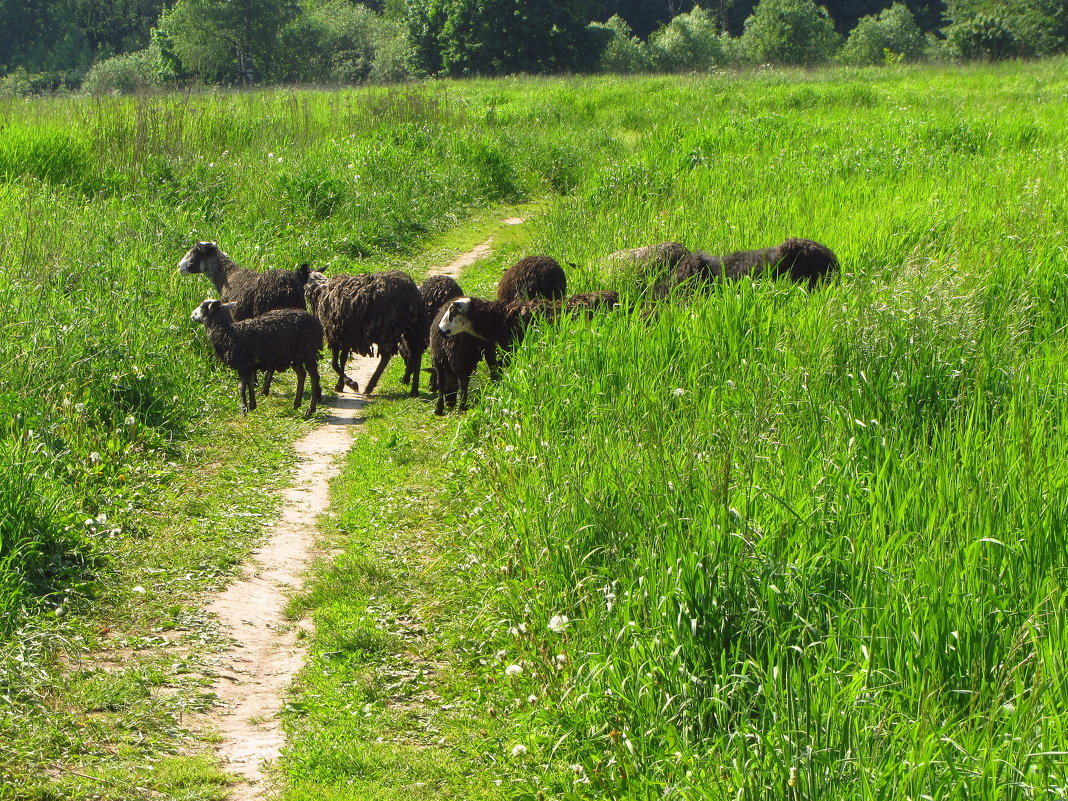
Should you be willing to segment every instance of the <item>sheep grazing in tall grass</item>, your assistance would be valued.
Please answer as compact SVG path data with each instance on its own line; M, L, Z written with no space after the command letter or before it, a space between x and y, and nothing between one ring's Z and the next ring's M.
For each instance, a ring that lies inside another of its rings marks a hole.
M497 299L506 302L543 298L550 299L564 298L566 294L566 276L562 267L554 258L543 255L524 257L505 272L497 284Z
M712 256L699 252L690 254L680 261L676 268L674 285L678 286L688 283L732 280L748 276L752 278L785 276L813 288L822 280L836 273L839 267L837 256L824 245L809 239L791 238L778 245L762 249L737 251L721 257Z
M256 408L255 383L257 370L279 371L292 368L298 377L294 406L298 410L302 401L306 374L311 376L311 398L306 417L312 416L321 397L318 361L323 342L323 328L315 317L303 310L291 309L272 310L253 318L235 322L232 317L232 306L215 299L206 299L192 312L191 319L204 325L213 349L220 361L238 373L241 410L247 412Z
M521 342L527 327L536 320L552 321L562 314L591 314L597 311L614 308L618 303L618 294L612 291L578 293L567 300L539 298L512 302L465 297L450 301L439 312L430 331L431 364L438 380L438 395L435 414L443 415L446 406L455 406L458 394L461 412L467 408L470 378L482 357L500 348L507 353ZM496 378L494 367L486 358L492 378Z
M378 355L381 359L364 390L364 394L372 393L391 358L399 351L402 341L406 341L409 351L406 361L406 372L411 373L411 396L417 396L419 389L419 370L426 339L422 332L423 314L423 300L416 284L405 272L394 270L366 274L334 276L328 279L320 272L313 272L306 287L309 305L321 322L332 357L331 364L338 376L336 391L341 393L346 386L359 393L359 384L346 375L345 367L351 352L366 356Z

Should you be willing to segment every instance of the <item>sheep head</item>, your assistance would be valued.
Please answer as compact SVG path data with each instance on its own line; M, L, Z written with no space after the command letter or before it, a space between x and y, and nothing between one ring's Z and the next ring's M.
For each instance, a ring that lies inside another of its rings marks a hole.
M438 328L442 336L449 337L461 333L466 333L481 339L485 339L484 335L475 330L470 318L471 298L467 297L462 297L452 301L439 321Z
M232 322L232 310L236 304L232 302L224 303L218 300L209 298L204 300L194 310L191 315L191 320L195 322L207 324L209 320L223 317Z
M219 252L217 242L213 241L209 242L203 241L195 244L183 257L178 264L180 274L191 274L203 272L203 261L213 254Z

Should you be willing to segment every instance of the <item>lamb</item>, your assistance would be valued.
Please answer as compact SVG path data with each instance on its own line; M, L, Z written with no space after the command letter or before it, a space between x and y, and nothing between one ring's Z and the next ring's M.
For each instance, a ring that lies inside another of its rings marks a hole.
M506 302L538 298L557 299L566 296L566 276L560 264L550 256L530 256L522 259L506 271L498 282L497 291L497 299Z
M364 356L373 356L376 348L380 361L364 390L365 395L372 392L393 355L397 354L402 341L406 340L410 349L406 362L407 372L412 373L411 396L418 396L419 372L425 339L422 333L423 303L418 288L410 276L401 271L394 271L338 276L328 279L319 272L312 273L306 288L310 307L321 322L332 357L332 367L338 375L336 391L340 393L347 386L359 393L358 384L346 375L345 368L349 356L352 351Z
M815 287L821 280L837 271L839 266L835 254L824 245L808 239L790 238L779 245L755 250L737 251L721 257L710 256L705 253L693 253L686 257L677 265L675 273L675 286L688 281L712 281L737 279L747 275L754 278L769 275L773 277L786 276L798 282L806 282L810 289Z
M202 241L195 244L178 263L179 271L182 275L205 273L216 287L221 301L232 303L231 314L234 321L241 321L258 316L273 309L291 308L305 310L304 288L310 273L308 264L302 265L295 270L270 270L263 272L238 267L218 246L217 242ZM269 393L273 371L266 370L262 394L265 398Z
M304 310L292 309L271 310L254 318L235 322L232 317L231 306L215 299L206 299L193 312L190 319L204 324L214 351L222 363L238 372L241 410L247 412L256 408L255 388L256 370L278 371L292 367L297 376L297 386L293 409L299 409L302 400L306 373L311 376L311 398L306 417L312 416L321 397L318 361L323 342L323 328L315 317Z

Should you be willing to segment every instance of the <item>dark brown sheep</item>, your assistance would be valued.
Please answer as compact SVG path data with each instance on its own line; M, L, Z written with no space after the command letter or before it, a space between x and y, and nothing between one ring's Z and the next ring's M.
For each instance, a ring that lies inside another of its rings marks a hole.
M786 276L798 282L806 282L809 288L815 287L822 279L838 271L838 262L834 253L822 244L807 239L791 238L776 246L755 250L737 251L721 257L716 257L703 253L693 253L683 259L678 265L675 272L675 286L688 282L731 280L747 276L757 278L767 275L773 277Z
M544 298L551 299L564 298L566 294L566 277L563 269L557 261L550 256L526 256L504 273L498 283L497 290L497 299L506 302Z
M306 416L314 414L321 393L318 369L318 361L323 342L323 330L318 320L304 310L290 309L271 310L254 318L235 322L231 315L232 306L215 299L206 299L192 312L191 319L204 325L215 354L225 365L238 372L241 409L245 412L256 409L255 384L257 370L277 371L292 368L298 376L294 408L300 408L306 374L311 376L311 400Z
M463 291L459 284L451 277L442 275L429 276L420 286L419 289L423 304L423 324L421 329L423 333L422 350L425 351L429 344L430 328L440 309L451 299L463 296ZM408 384L412 379L412 370L410 356L412 351L406 339L401 341L400 352L405 361L407 368L402 381ZM433 368L430 372L430 391L436 391L436 374ZM413 369L418 370L420 365L416 364Z
M328 279L320 273L313 273L307 287L309 305L322 323L327 343L332 352L332 366L338 376L336 391L342 392L346 385L358 393L359 385L345 374L345 367L350 353L355 352L363 356L379 355L380 361L364 390L365 395L372 392L390 360L399 350L402 340L407 340L411 349L406 362L407 371L413 371L411 395L418 396L419 370L425 339L421 332L423 317L423 304L418 288L410 276L400 270L364 274L335 276Z
M309 267L305 264L294 270L270 270L262 272L239 267L218 247L217 242L197 242L180 260L178 265L181 275L203 273L209 277L216 289L222 302L230 304L232 319L238 322L255 317L274 309L306 309L304 288L309 276ZM265 397L269 394L273 371L266 370L262 392Z
M234 304L231 308L234 321L240 321L257 316L273 309L291 308L306 309L304 288L309 276L308 264L293 270L270 270L263 272L238 267L218 246L216 242L197 242L178 263L180 274L204 273L212 281L222 302Z

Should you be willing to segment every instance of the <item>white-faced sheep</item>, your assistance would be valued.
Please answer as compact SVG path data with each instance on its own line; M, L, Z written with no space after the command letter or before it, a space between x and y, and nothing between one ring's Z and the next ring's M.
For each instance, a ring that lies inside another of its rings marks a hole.
M181 275L203 273L211 280L223 302L232 303L232 316L235 321L241 321L274 309L289 308L306 309L304 288L309 276L308 264L293 270L270 270L263 272L238 267L215 242L198 242L183 256L178 265Z
M414 370L411 386L411 396L418 396L419 372L425 339L421 332L423 317L422 298L414 281L404 272L394 270L367 274L335 276L328 279L320 273L312 273L307 286L309 306L322 323L327 343L332 352L332 366L338 376L336 391L341 393L346 386L358 392L358 384L346 375L345 367L351 351L366 357L379 354L380 361L364 390L366 395L372 392L390 360L399 350L402 340L406 340L410 349L406 362L407 370Z
M675 273L675 283L730 280L748 276L755 278L763 276L786 276L795 281L807 283L809 288L815 287L820 281L836 272L839 266L835 254L824 245L809 239L791 238L778 245L762 249L738 251L719 257L698 252L689 255L678 264Z
M464 295L462 288L451 276L435 275L429 277L420 285L419 289L423 304L423 323L421 329L423 333L422 350L425 351L429 344L430 329L441 308L450 300ZM412 379L412 367L418 370L419 364L411 365L411 350L406 339L401 341L400 354L408 367L401 381L408 384ZM430 373L429 389L433 393L437 388L437 373L431 368ZM496 370L496 361L491 352L486 356L492 372Z
M253 318L235 322L231 315L231 306L214 299L206 299L193 312L190 319L204 324L215 354L227 366L238 372L241 409L245 412L256 409L255 384L257 370L277 371L292 368L298 377L294 406L297 410L301 404L306 374L311 376L311 400L306 416L313 415L321 395L318 368L318 361L323 342L323 330L318 320L304 310L292 309L272 310Z
M566 297L566 276L560 264L552 257L540 255L524 257L504 273L498 283L497 290L498 300L507 302L540 298L553 299Z

